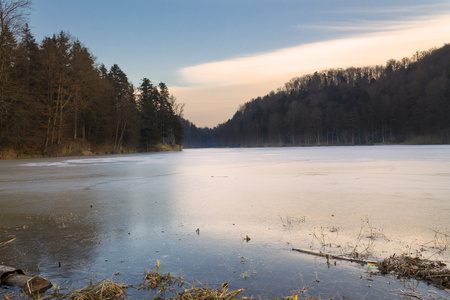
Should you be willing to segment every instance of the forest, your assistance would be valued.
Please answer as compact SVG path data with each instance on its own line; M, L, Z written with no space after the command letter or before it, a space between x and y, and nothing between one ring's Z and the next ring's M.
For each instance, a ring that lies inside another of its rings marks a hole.
M31 0L0 1L0 158L55 156L96 153L100 154L154 151L165 145L170 149L201 147L247 147L337 145L367 145L388 143L433 144L450 143L450 43L436 49L414 53L412 57L387 61L387 65L324 70L292 79L276 90L243 104L229 120L213 128L201 128L182 118L184 106L171 94L163 82L155 85L147 78L143 78L139 86L135 87L116 63L109 68L97 62L93 54L77 39L63 31L37 42L26 23Z
M25 21L31 2L27 0L5 1L0 0L0 155L7 158L69 155L80 154L84 151L104 154L155 150L162 145L183 145L183 127L181 121L183 106L179 104L163 82L155 86L148 78L143 78L140 85L136 89L116 63L108 69L102 64L97 63L92 53L77 39L62 31L37 42Z
M347 145L398 144L402 143L415 144L450 144L450 43L440 48L416 53L411 57L398 60L391 59L383 66L324 70L304 76L293 78L282 87L262 97L258 97L242 105L230 120L213 128L199 128L184 119L185 135L184 147L250 147L275 146Z

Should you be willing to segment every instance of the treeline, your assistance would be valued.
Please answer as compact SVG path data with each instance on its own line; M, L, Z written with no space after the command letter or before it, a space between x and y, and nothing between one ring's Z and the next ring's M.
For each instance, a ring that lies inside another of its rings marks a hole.
M15 153L53 155L58 155L63 147L70 145L77 145L87 149L94 147L103 148L106 152L119 153L125 151L148 151L158 143L183 144L183 127L181 123L182 106L178 104L164 83L154 85L145 77L137 90L117 64L108 69L103 65L98 65L89 50L79 41L63 31L50 37L45 37L40 43L36 42L27 24L21 23L31 1L0 1L0 24L1 28L0 45L0 149L12 149Z
M230 120L214 128L212 141L204 145L212 144L216 147L331 145L364 145L380 143L450 143L450 44L441 48L423 52L417 52L413 57L400 60L389 60L385 66L328 70L292 79L282 88L263 97L258 97L242 105ZM197 133L189 133L189 137L194 136L204 138L212 134L204 129L186 128ZM186 139L186 145L191 143L190 139Z
M182 119L182 123L184 128L184 139L183 148L207 148L214 147L214 140L215 130L207 127L203 128L199 128L194 124L188 120Z

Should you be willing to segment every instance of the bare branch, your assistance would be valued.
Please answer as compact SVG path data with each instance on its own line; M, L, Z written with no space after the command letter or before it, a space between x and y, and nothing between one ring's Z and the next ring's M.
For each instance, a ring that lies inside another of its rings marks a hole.
M0 27L1 31L0 36L0 43L2 43L5 34L8 31L15 34L21 29L28 19L31 0L0 0Z

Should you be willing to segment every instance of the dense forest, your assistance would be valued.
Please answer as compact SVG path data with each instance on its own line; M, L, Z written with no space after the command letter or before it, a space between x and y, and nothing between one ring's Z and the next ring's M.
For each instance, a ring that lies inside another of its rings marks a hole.
M450 143L450 43L441 48L415 53L412 57L399 60L389 60L385 66L339 69L333 69L291 79L285 86L262 97L255 98L241 106L231 119L213 129L196 127L192 123L184 121L186 134L185 147L239 147L272 146L335 145L367 145L381 143Z
M116 153L154 150L158 144L181 145L183 140L183 127L181 121L183 108L169 92L167 86L161 82L156 86L147 78L142 79L141 85L135 89L125 74L116 63L108 69L103 65L96 62L94 57L82 43L64 31L45 38L38 44L25 21L31 1L26 0L6 1L0 0L0 151L6 157L49 156L75 154L84 150L100 153Z
M183 108L162 82L155 86L148 78L143 78L139 87L134 87L116 63L108 69L102 64L97 63L92 53L77 39L62 31L37 43L26 22L31 0L0 0L0 157L18 157L72 155L84 152L105 153L117 153L155 150L160 144L179 145L184 143L184 147L246 147L269 146L344 145L364 145L382 143L450 143L450 44L438 49L415 53L412 57L388 61L385 66L325 70L300 77L293 78L282 87L262 97L258 97L242 105L232 118L214 128L199 128L182 118Z

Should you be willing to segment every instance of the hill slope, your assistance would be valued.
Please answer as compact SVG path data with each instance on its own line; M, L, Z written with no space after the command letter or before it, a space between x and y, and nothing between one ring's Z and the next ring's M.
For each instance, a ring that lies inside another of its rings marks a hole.
M208 143L218 147L328 145L364 145L378 143L450 143L450 43L441 48L417 53L411 58L404 58L400 61L390 60L383 66L326 70L301 77L293 78L277 91L251 100L243 105L229 121L219 125L210 132L196 128L184 129L188 132L197 130L196 136L210 137ZM190 140L186 135L185 146L189 148Z

